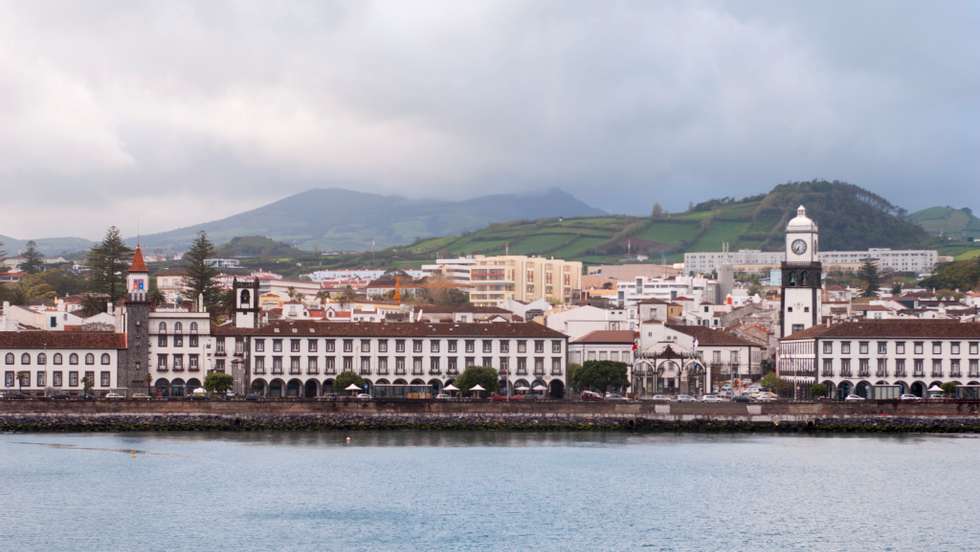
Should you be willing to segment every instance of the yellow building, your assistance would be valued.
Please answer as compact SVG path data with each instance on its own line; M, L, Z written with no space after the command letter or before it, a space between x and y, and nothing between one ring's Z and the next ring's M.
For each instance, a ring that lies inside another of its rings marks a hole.
M480 306L495 306L509 299L525 302L544 299L554 304L570 303L578 300L581 291L582 273L582 262L518 255L505 255L503 256L474 256L469 266L470 302Z

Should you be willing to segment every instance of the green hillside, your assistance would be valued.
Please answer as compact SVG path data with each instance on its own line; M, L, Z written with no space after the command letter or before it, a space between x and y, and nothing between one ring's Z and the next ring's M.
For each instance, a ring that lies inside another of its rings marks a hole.
M909 214L908 219L922 227L931 235L970 240L980 237L980 218L975 217L969 208L956 209L948 206L943 207L932 207Z
M645 254L655 261L678 261L686 251L717 251L726 243L731 250L748 249L779 250L783 244L785 226L800 204L806 205L808 214L820 224L822 248L843 250L876 247L925 247L935 243L922 228L904 219L905 212L883 198L856 186L839 182L812 181L778 185L767 194L740 199L726 198L705 201L682 213L665 214L657 218L621 216L554 218L494 224L469 233L420 240L410 245L385 249L377 252L329 256L319 260L317 264L327 267L354 267L417 266L438 257L479 254L530 254L578 260L593 264L621 262L628 255Z

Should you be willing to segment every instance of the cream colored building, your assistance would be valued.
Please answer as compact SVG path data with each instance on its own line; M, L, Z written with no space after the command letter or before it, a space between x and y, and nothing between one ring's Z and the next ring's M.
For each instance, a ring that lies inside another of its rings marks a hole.
M581 294L582 262L518 255L506 255L504 256L472 256L473 262L470 266L469 291L470 302L479 306L497 306L508 300L527 302L543 299L555 304L571 303Z

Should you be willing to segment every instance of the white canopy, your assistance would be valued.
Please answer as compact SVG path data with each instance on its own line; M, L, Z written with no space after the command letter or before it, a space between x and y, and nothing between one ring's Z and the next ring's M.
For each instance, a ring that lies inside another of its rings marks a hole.
M530 388L526 386L518 386L520 387L516 387L515 390L520 391L526 391L530 390Z
M485 391L485 388L480 385L481 384L477 384L468 389L471 391Z
M361 387L356 384L352 383L345 388L345 390L350 391L360 391Z
M460 389L452 384L448 384L450 385L446 385L443 389L445 391L457 391Z
M195 395L202 395L206 394L206 390L202 387L199 387L195 389L191 392Z
M930 392L943 392L943 389L939 386L934 384L927 390Z
M532 388L532 390L537 391L545 391L548 389L546 385L538 384Z

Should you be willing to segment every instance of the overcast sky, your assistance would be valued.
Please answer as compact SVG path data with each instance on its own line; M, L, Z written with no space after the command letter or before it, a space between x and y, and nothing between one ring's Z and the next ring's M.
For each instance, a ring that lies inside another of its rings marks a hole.
M870 189L911 210L939 203L980 208L980 9L977 2L633 2L511 1L279 2L59 2L0 0L0 186L4 196L0 233L22 238L73 235L95 238L111 223L130 235L211 220L313 187L334 186L417 197L468 197L489 192L561 187L598 207L615 212L647 212L655 200L674 210L709 197L760 193L783 181L819 178L846 180Z

